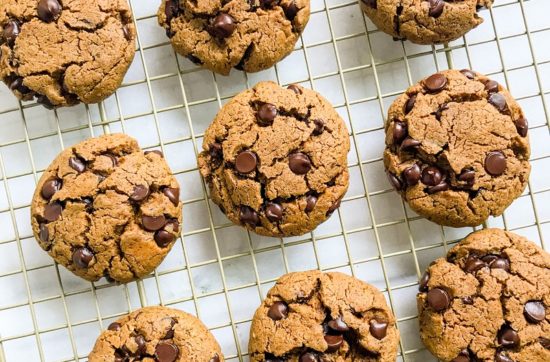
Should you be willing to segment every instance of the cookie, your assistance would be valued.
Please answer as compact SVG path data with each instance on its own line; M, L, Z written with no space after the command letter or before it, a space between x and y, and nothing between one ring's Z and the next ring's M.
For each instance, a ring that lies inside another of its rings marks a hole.
M385 298L376 288L353 277L337 272L324 273L316 270L312 271L290 273L281 277L270 291L262 304L257 310L252 321L249 345L250 362L271 361L306 362L395 361L399 340L399 334L394 316L388 307Z
M199 156L199 170L210 186L210 196L231 221L259 234L269 236L282 236L301 235L310 231L329 217L340 205L341 200L348 188L349 176L347 168L347 154L349 150L349 137L347 129L343 121L327 100L314 91L292 84L286 89L272 82L261 82L251 89L241 92L223 107L205 133L202 151Z
M389 110L386 126L386 148L384 154L384 162L390 182L415 212L439 224L457 227L479 225L490 216L499 216L526 187L530 171L529 157L530 153L527 121L520 107L507 90L497 83L482 75L469 70L450 70L434 74L411 87L393 103Z
M181 311L165 307L146 307L135 311L121 318L109 325L107 330L102 333L97 340L93 349L89 356L89 362L102 362L106 361L125 362L141 361L174 362L223 362L224 358L219 345L213 336L200 320L191 315Z
M108 97L119 87L135 53L135 30L127 0L3 0L0 3L0 26L3 30L0 37L0 77L19 99L29 101L34 99L48 108L74 105L80 102L88 104L97 103Z
M550 361L550 255L534 244L521 236L498 229L486 229L471 234L450 250L445 259L441 258L432 263L420 281L420 292L417 297L421 338L425 345L439 360L459 362L475 361L518 362L522 361L537 362Z
M405 39L418 44L437 44L449 42L457 39L482 23L483 19L478 14L479 9L491 7L493 0L463 0L459 1L443 0L361 0L361 6L364 12L378 28L396 39Z
M133 138L122 134L114 134L89 139L63 151L46 170L38 182L31 206L32 229L40 246L58 263L66 267L75 274L89 281L95 281L104 276L110 281L128 282L151 273L162 261L180 235L181 211L182 204L179 199L180 189L160 151L143 152Z
M158 12L158 22L165 30L175 50L195 63L220 74L229 75L231 67L248 72L255 72L269 68L292 52L309 19L310 13L310 0L231 0L227 1L215 0L163 0Z

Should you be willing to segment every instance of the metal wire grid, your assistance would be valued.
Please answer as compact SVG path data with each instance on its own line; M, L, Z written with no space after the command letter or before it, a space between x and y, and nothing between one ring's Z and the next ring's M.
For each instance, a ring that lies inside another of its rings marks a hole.
M343 239L347 261L328 268L342 270L359 277L358 269L370 262L379 262L383 279L383 290L394 311L397 302L395 294L406 289L415 289L416 280L395 285L391 283L387 263L393 257L412 255L415 275L419 278L427 261L420 262L419 254L433 249L439 254L459 238L459 234L446 228L438 227L439 233L428 245L417 246L411 224L421 219L401 204L402 218L385 222L375 222L379 214L373 203L373 197L393 192L388 187L382 190L370 192L365 169L381 159L362 159L358 138L363 135L382 130L381 126L360 129L350 120L349 124L355 161L349 167L359 169L363 194L345 197L343 204L366 199L371 225L354 228L346 227L344 215L341 211L334 214L339 226L337 231L319 235L315 232L302 238L280 239L271 245L263 246L255 241L255 236L246 232L247 247L239 252L225 253L220 235L224 230L233 227L227 220L217 223L205 184L201 182L202 196L184 200L184 218L193 218L187 211L192 204L205 203L208 213L208 226L195 229L184 229L179 258L183 257L184 266L158 271L141 281L123 286L117 286L101 283L90 283L76 289L68 287L62 268L54 266L60 293L43 298L32 297L36 289L29 279L29 273L40 272L52 264L27 267L22 239L31 237L19 213L28 209L29 204L15 205L10 187L21 177L30 176L37 182L40 172L33 156L33 144L46 137L56 137L63 149L65 135L79 131L93 137L101 132L108 133L113 126L119 125L123 132L127 132L127 121L146 116L153 117L158 142L154 146L163 150L173 144L191 142L196 156L200 147L202 134L195 132L190 109L196 105L216 102L219 107L234 94L222 95L218 86L219 76L211 74L215 87L215 97L189 102L186 90L193 84L184 84L183 77L199 69L182 69L181 58L175 57L179 72L150 76L144 52L167 45L167 42L142 46L143 31L138 24L155 16L152 14L136 18L138 52L136 56L143 64L144 79L125 83L123 88L141 84L146 86L152 109L148 112L124 116L118 93L112 98L120 116L110 118L104 104L98 105L98 113L91 107L85 107L87 124L62 129L58 112L54 112L55 128L39 136L30 136L25 112L36 105L20 105L0 111L0 125L9 112L19 112L24 128L24 138L0 143L0 171L7 198L8 207L0 212L9 214L14 232L14 238L0 242L0 246L15 243L21 268L0 274L0 280L17 275L23 277L25 301L3 306L0 296L0 313L10 312L22 307L29 308L33 328L29 332L0 337L0 361L7 361L4 346L12 341L33 339L38 351L37 358L42 361L50 359L44 351L44 336L49 332L66 331L70 342L70 355L59 360L65 361L85 359L89 351L78 347L78 327L93 324L103 330L109 321L137 307L150 305L150 298L163 305L178 306L189 302L200 319L209 314L200 308L201 300L214 296L221 297L226 302L228 322L208 326L218 336L228 334L230 338L223 346L228 360L247 360L246 331L251 318L237 318L235 311L235 292L253 289L257 290L258 302L279 275L261 279L259 256L270 251L281 251L285 273L297 269L290 266L289 260L293 247L311 244L314 256L313 265L320 269L326 269L320 259L320 243L336 237ZM403 61L409 85L420 77L411 71L410 62L417 57L432 56L436 70L453 67L453 52L464 51L470 68L474 68L470 48L485 43L496 43L501 69L497 73L502 74L506 85L510 86L509 73L524 68L533 69L539 91L517 99L541 98L545 122L530 130L542 130L547 137L550 129L550 114L546 98L550 90L544 91L540 68L550 61L537 62L532 35L550 30L550 22L542 29L530 32L524 4L538 0L514 0L496 4L484 17L491 23L496 37L476 43L465 41L456 45L437 47L410 55L405 43L401 43L402 55L394 59L377 60L373 54L373 35L379 32L363 17L364 32L335 36L333 14L334 10L358 6L355 0L332 5L326 0L319 0L323 4L311 14L325 13L330 31L331 40L297 46L296 51L303 51L308 77L295 81L315 89L317 81L332 77L341 81L344 102L335 105L345 118L352 119L351 107L374 100L383 115L389 99L396 96L403 90L387 93L382 92L377 68ZM541 220L537 207L537 200L550 200L537 197L550 191L550 186L533 192L530 186L521 198L529 198L535 220L509 228L506 215L495 222L508 229L521 231L534 228L543 248L548 249L550 219ZM517 36L526 36L533 63L513 68L505 66L501 42ZM377 95L351 101L346 85L346 74L365 69L372 71ZM516 18L524 23L525 33L499 37L493 16L498 7L519 6L521 13ZM189 136L166 141L162 134L159 114L183 108L189 128ZM340 41L354 38L364 39L364 45L370 56L370 63L348 68L343 67L338 47ZM175 76L178 81L184 104L157 109L153 82ZM402 336L398 359L403 360L424 360L428 355L419 344L408 346L403 342L414 329L404 327L407 323L415 327L417 315L411 313L397 318ZM165 301L159 279L178 272L186 273L192 295ZM314 48L332 44L336 58L337 70L314 76L311 67L311 59L308 55ZM8 175L4 153L7 146L24 144L30 158L31 171ZM190 257L189 239L196 235L205 233L211 235L215 252L214 258L193 263ZM64 322L44 329L39 327L37 305L55 300L61 300ZM394 225L405 225L407 232L408 245L403 245L396 251L383 253L386 241L382 241L381 230ZM228 282L227 262L237 263L244 257L249 257L253 266L246 271L254 274L251 282L234 285ZM198 290L195 277L201 267L218 266L221 277L221 288L204 292ZM90 294L95 316L78 322L71 321L71 297ZM354 258L350 238L367 231L374 235L375 255L364 258ZM122 288L124 296L123 311L111 313L102 312L100 293L111 288ZM176 175L186 175L197 171L197 167L175 170ZM531 158L533 163L550 157L544 156ZM275 78L279 82L281 72L275 67ZM135 8L141 0L130 0L130 5ZM251 86L249 77L245 75L246 87Z

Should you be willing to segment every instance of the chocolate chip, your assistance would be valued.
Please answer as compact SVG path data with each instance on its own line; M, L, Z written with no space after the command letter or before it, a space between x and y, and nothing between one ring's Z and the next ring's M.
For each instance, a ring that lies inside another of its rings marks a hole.
M144 155L155 154L161 157L162 158L164 158L164 155L162 151L158 150L149 150L144 152ZM115 164L116 166L116 163Z
M434 288L429 291L427 295L428 304L429 304L431 308L438 312L442 311L446 309L450 306L451 300L449 294L444 290L440 288Z
M462 302L467 305L473 305L474 303L473 298L470 296L466 296L461 298Z
M344 322L342 317L338 317L338 318L332 320L327 323L328 327L334 331L343 333L349 331L350 329L345 322Z
M388 323L383 321L381 321L375 318L375 319L370 320L370 326L369 330L371 335L377 339L380 340L382 339L386 336L387 332Z
M142 335L138 335L134 337L134 339L138 347L137 352L139 355L144 354L146 350L146 343L145 339Z
M260 4L262 8L270 8L276 4L279 0L260 0Z
M218 354L215 354L210 360L209 362L219 362L220 360Z
M526 137L528 133L528 122L526 118L522 117L520 117L514 122L517 130L518 134L523 137Z
M146 185L139 185L135 186L131 195L130 194L130 199L137 202L144 200L149 194L149 187Z
M300 362L319 362L319 359L316 354L310 352L306 352L300 356Z
M118 331L122 328L121 327L120 323L114 322L110 324L107 329L111 331Z
M426 271L421 278L419 284L419 291L422 292L427 292L428 290L428 283L430 279L430 276L428 272Z
M342 346L344 339L342 335L325 335L324 338L328 346L327 348L327 352L331 353L336 351Z
M195 55L189 54L185 56L185 57L193 63L197 65L202 65L203 63L203 61Z
M45 243L49 242L49 230L46 223L41 223L39 226L39 240Z
M180 199L180 189L178 188L173 188L167 187L162 189L163 194L171 201L174 206L178 206Z
M281 220L282 220L283 214L283 208L280 204L276 203L268 203L265 209L265 213L267 218L272 222L277 222Z
M540 337L539 340L539 342L545 349L550 350L550 339L544 337Z
M447 84L448 80L447 79L443 74L437 73L436 73L427 78L424 82L424 84L428 91L434 93L438 92L444 89Z
M297 14L299 10L296 4L295 0L291 0L289 3L283 4L282 5L284 13L288 20L293 21Z
M172 339L174 336L174 331L173 327L175 326L176 322L173 318L167 317L169 318L163 318L169 320L170 320L170 325L163 339Z
M311 212L314 208L318 200L316 196L312 195L308 195L306 198L306 205L305 212L307 213Z
M274 120L278 113L276 106L272 104L268 103L265 103L260 106L256 115L256 118L258 122L261 126L268 126L272 124Z
M484 256L480 259L484 262L489 266L491 266L492 263L499 258L497 255L494 255L491 254Z
M269 354L265 354L265 362L285 362L285 360L280 358L275 357L275 356Z
M545 308L542 302L538 301L528 301L524 306L524 315L527 320L532 323L539 323L544 320L546 315Z
M391 184L396 191L400 191L401 190L403 185L402 184L398 177L394 174L388 171L389 172L386 172L388 179Z
M290 90L291 90L295 93L299 95L303 93L301 87L295 84L291 84L286 88Z
M314 119L313 122L315 126L315 128L313 132L314 135L319 135L323 133L325 129L325 123L323 120L319 119Z
M421 173L420 168L417 164L413 164L413 165L409 167L403 171L403 177L406 182L408 186L412 186L416 185L419 181L421 177Z
M490 268L493 269L502 269L509 273L510 269L510 263L508 259L503 257L499 257L499 258L495 260L490 264Z
M492 93L487 101L491 104L501 112L503 112L507 109L507 105L505 97L500 93Z
M501 329L499 330L497 338L499 345L503 346L504 347L518 347L520 343L520 338L517 332L514 330L508 325L503 325Z
M448 109L448 104L446 103L442 103L437 110L433 113L438 121L442 120L441 119L441 117L444 111Z
M165 216L161 215L162 216L153 216L143 215L142 218L142 223L144 228L149 231L156 231L161 229L165 226L166 222L166 220Z
M417 98L417 94L413 94L415 95L410 96L405 105L404 111L406 115L407 114L412 110L415 104Z
M499 83L493 80L487 80L489 81L485 82L485 90L489 93L497 93L499 90Z
M20 23L14 20L9 20L3 29L3 36L7 43L11 45L13 45L16 39L20 32Z
M498 176L504 173L506 169L507 163L505 155L500 151L494 151L488 153L485 159L484 166L485 164L485 169L490 175L494 176Z
M86 169L86 163L82 158L78 157L71 157L69 160L69 166L73 169L79 173L81 173L85 171Z
M50 200L56 192L60 190L62 186L62 181L56 178L51 178L44 183L42 187L41 192L42 197L46 199L46 200Z
M62 8L58 0L40 0L37 8L38 16L42 21L47 22L51 22L57 18L61 12Z
M396 144L400 144L407 136L408 131L407 129L407 125L404 123L400 121L395 121L394 123L393 136L393 142Z
M267 312L268 317L275 321L287 318L288 314L288 307L286 303L279 301L273 303L273 305L269 308L268 313Z
M442 0L428 0L429 4L429 16L436 18L437 18L441 15L443 11L445 6L445 2Z
M373 9L377 9L377 0L362 0L363 4L364 2L365 4Z
M179 350L177 346L171 343L161 342L156 346L155 351L156 360L159 362L173 362L177 359L179 354Z
M422 172L422 176L421 179L423 184L430 186L435 186L439 184L440 184L443 179L443 175L440 170L436 167L432 166L428 166L430 167L426 167Z
M124 362L128 361L126 354L121 351L116 350L114 354L115 360L113 361L118 362Z
M112 167L116 167L118 165L118 161L116 157L117 156L115 156L111 154L104 154L103 156L107 157L111 160L112 164ZM149 153L157 153L153 151L152 151Z
M469 273L473 273L481 269L486 266L486 263L478 258L478 257L473 255L468 257L464 266L464 270Z
M246 174L250 173L256 169L258 163L258 159L255 153L251 151L247 150L248 151L243 151L237 155L235 163L236 170L242 174Z
M500 351L495 354L495 362L514 362L514 360L509 357L504 351Z
M471 185L474 183L475 177L475 171L471 169L463 169L459 176L457 177L458 179L459 180Z
M212 20L210 25L207 30L212 36L216 37L221 39L226 38L232 35L236 28L235 19L228 14L224 13L221 13Z
M22 96L28 95L32 96L33 92L27 87L23 84L24 82L23 78L21 77L17 77L11 82L9 86L10 90L14 91L18 91Z
M40 104L49 110L53 110L55 107L48 97L44 95L38 95L36 99L36 101L39 105Z
M460 72L469 79L474 80L476 76L475 72L471 71L473 70L465 69L460 70Z
M88 248L84 247L81 247L74 250L72 256L72 260L75 265L79 268L87 268L90 264L93 259L93 254Z
M167 246L175 240L175 238L174 234L165 230L159 230L155 232L154 239L158 246L161 247L165 247Z
M418 148L421 144L421 142L414 139L410 137L407 137L402 141L401 146L401 150L404 151L411 151Z
M212 165L214 169L218 168L222 164L223 160L223 148L221 144L217 142L213 142L215 143L210 144L209 149L208 151L210 156Z
M131 39L131 33L127 24L125 25L124 25L122 29L123 33L124 36L126 40L130 41Z
M165 8L166 22L169 24L173 18L177 16L179 12L179 0L166 0L165 4Z
M300 152L296 152L289 155L289 166L292 172L296 174L301 175L306 174L310 170L312 166L311 162L309 158L306 154Z
M45 206L44 211L44 219L49 222L53 222L57 220L60 216L62 212L63 208L61 203L56 201Z
M329 216L341 206L341 199L338 199L330 206L326 214L328 216Z
M442 181L442 182L435 186L428 187L426 191L429 194L433 194L439 192L445 191L449 189L449 185L446 181Z
M242 223L255 227L260 224L260 220L258 215L256 211L251 208L247 206L241 206L240 213L240 219Z

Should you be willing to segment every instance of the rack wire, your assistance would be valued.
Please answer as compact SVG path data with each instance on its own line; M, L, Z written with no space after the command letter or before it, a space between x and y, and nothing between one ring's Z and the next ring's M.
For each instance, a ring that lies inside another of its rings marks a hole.
M0 89L0 275L0 361L62 361L85 360L98 334L113 320L139 307L159 304L183 309L199 316L219 340L228 361L247 361L248 332L253 312L278 277L287 272L314 268L343 271L380 287L397 317L401 336L398 361L433 360L418 338L415 299L419 276L430 261L444 254L449 247L473 229L442 228L415 215L386 184L381 158L384 115L392 100L411 84L434 71L447 68L471 68L484 72L507 85L530 117L533 171L527 191L500 217L489 220L485 226L503 227L526 236L547 250L550 246L550 183L547 170L550 165L550 116L548 99L550 91L550 20L544 15L550 13L550 4L544 0L498 0L492 9L484 12L485 23L462 39L444 46L419 47L406 42L393 42L362 15L356 0L313 0L311 22L292 55L272 69L255 75L233 72L228 79L200 69L175 54L156 23L155 13L159 1L130 0L138 32L136 59L124 83L114 96L96 106L82 106L50 112L37 105L17 103L5 87ZM207 188L197 172L196 160L204 130L220 106L238 92L268 78L281 84L300 83L327 96L348 124L352 145L349 160L351 185L339 211L313 233L300 237L281 239L259 237L229 223L209 200ZM52 262L34 241L28 219L32 193L42 171L61 149L93 135L121 131L136 137L145 148L161 148L181 184L184 207L184 232L163 264L144 280L126 285L84 282Z

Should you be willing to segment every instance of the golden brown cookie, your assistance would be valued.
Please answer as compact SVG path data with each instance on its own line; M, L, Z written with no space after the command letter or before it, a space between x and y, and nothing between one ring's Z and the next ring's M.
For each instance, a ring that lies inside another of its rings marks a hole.
M326 99L314 91L293 84L286 89L272 82L261 82L253 88L240 93L222 108L206 132L203 141L203 151L199 156L200 172L210 186L212 200L217 204L230 220L262 235L273 236L301 235L312 230L329 217L339 206L348 186L347 154L349 150L349 135L344 122Z
M325 273L313 271L292 273L282 276L268 293L267 297L256 312L252 322L249 345L250 362L348 362L352 361L361 362L371 361L392 362L396 360L399 337L395 319L382 294L372 286L348 275L334 272Z
M478 14L479 9L490 7L494 0L461 0L457 1L449 0L361 0L362 9L378 28L396 39L406 39L418 44L436 44L448 42L459 38L484 21Z
M393 103L389 110L386 126L386 149L384 153L384 162L390 182L414 211L438 224L457 227L479 225L490 216L498 216L525 190L530 172L529 156L530 150L527 134L527 121L520 107L505 88L484 76L469 70L450 70L434 74L411 87Z
M73 105L79 102L90 104L99 102L111 95L120 85L135 53L135 32L130 9L126 0L1 0L0 5L0 26L3 30L0 37L0 79L5 82L18 98L27 101L34 99L48 108Z
M286 56L291 53L310 16L310 0L232 0L228 1L214 0L163 0L158 13L159 24L165 28L175 50L195 63L220 74L228 75L232 67L249 72L255 72L269 68Z
M446 259L439 259L432 263L420 281L420 292L417 297L421 338L429 350L441 361L467 362L472 361L521 362L541 362L550 361L550 255L528 240L515 234L498 229L488 229L472 233L449 251Z
M89 362L131 362L135 361L160 362L223 362L224 358L219 345L213 336L203 324L196 317L181 311L165 307L145 307L121 318L109 325L108 329L99 336L93 349L89 356Z
M114 134L89 139L63 151L46 170L39 181L33 199L31 208L33 232L40 245L57 262L84 279L95 281L104 276L110 281L128 282L151 273L163 260L180 234L181 214L180 189L160 151L143 152L133 138L122 134Z

